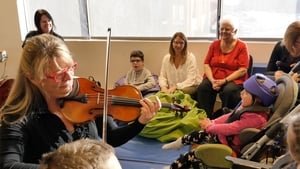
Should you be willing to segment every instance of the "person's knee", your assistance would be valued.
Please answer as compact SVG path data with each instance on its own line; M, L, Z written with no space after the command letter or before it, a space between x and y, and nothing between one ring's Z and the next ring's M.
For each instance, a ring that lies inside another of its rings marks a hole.
M207 91L212 90L212 85L209 80L206 80L206 79L202 81L197 88L198 93L199 92L203 91Z
M197 91L197 86L189 86L191 87L187 87L182 89L183 93L188 94L192 97Z
M222 101L222 105L232 109L233 108L238 104L241 98L240 97L240 93L242 89L242 87L238 85L233 84L231 85L226 85L220 93L220 98Z

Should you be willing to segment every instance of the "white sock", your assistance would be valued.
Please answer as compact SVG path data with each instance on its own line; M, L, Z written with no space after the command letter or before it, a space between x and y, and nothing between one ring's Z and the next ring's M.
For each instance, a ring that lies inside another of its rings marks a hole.
M184 145L182 143L182 138L181 137L179 138L175 141L171 142L167 144L164 144L162 147L162 149L171 150L177 150L181 149Z

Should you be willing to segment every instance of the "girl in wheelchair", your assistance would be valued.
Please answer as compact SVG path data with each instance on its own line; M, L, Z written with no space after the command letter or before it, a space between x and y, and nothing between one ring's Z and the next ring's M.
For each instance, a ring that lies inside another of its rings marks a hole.
M179 138L175 141L164 145L162 148L165 149L179 149L186 145L196 144L215 143L219 143L224 144L230 146L237 154L240 150L241 143L239 139L239 133L244 129L249 128L253 128L262 129L266 125L269 115L270 110L269 106L274 103L277 97L278 93L278 89L276 84L274 81L262 74L255 74L243 83L244 89L241 93L241 101L231 113L225 114L216 119L212 120L207 118L200 121L200 125L203 130L199 131L195 131L191 133ZM188 152L181 156L170 165L172 169L182 168L186 168L192 165L196 158L194 150Z

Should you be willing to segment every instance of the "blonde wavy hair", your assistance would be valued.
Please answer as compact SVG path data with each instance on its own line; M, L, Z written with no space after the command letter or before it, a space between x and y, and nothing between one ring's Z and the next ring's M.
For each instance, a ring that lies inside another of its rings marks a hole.
M81 139L70 143L67 143L59 147L56 151L45 154L42 157L41 164L39 169L108 169L107 160L114 156L115 152L112 146L102 141L89 139Z
M65 43L60 39L52 35L48 34L40 34L42 35L35 36L27 40L22 52L19 67L16 78L14 82L11 90L8 97L3 105L0 110L0 120L1 124L6 123L8 124L17 122L22 120L28 114L32 111L35 106L43 100L43 98L39 90L29 79L30 78L37 79L41 81L45 78L45 74L48 68L49 61L55 57L64 57L64 59L71 64L73 63L73 59L71 54Z

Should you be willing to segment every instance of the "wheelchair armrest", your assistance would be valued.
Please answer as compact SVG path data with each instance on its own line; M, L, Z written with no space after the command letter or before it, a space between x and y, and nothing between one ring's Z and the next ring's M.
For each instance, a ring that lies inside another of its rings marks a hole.
M274 161L274 165L273 165L272 169L279 169L283 168L287 165L293 162L293 160L289 154L287 154L289 153L285 154L279 157Z
M251 139L252 138L261 130L254 128L247 128L243 130L242 130L240 134L239 133L239 137L241 144L242 145L246 145Z
M272 165L265 164L257 162L247 160L243 159L230 156L226 156L225 159L233 163L234 165L243 166L256 169L271 169L272 167Z
M230 168L232 167L232 163L226 160L225 159L226 156L236 156L232 149L229 146L221 144L203 144L201 145L200 145L194 150L195 154L196 157L201 160L203 164L210 167L223 168Z

